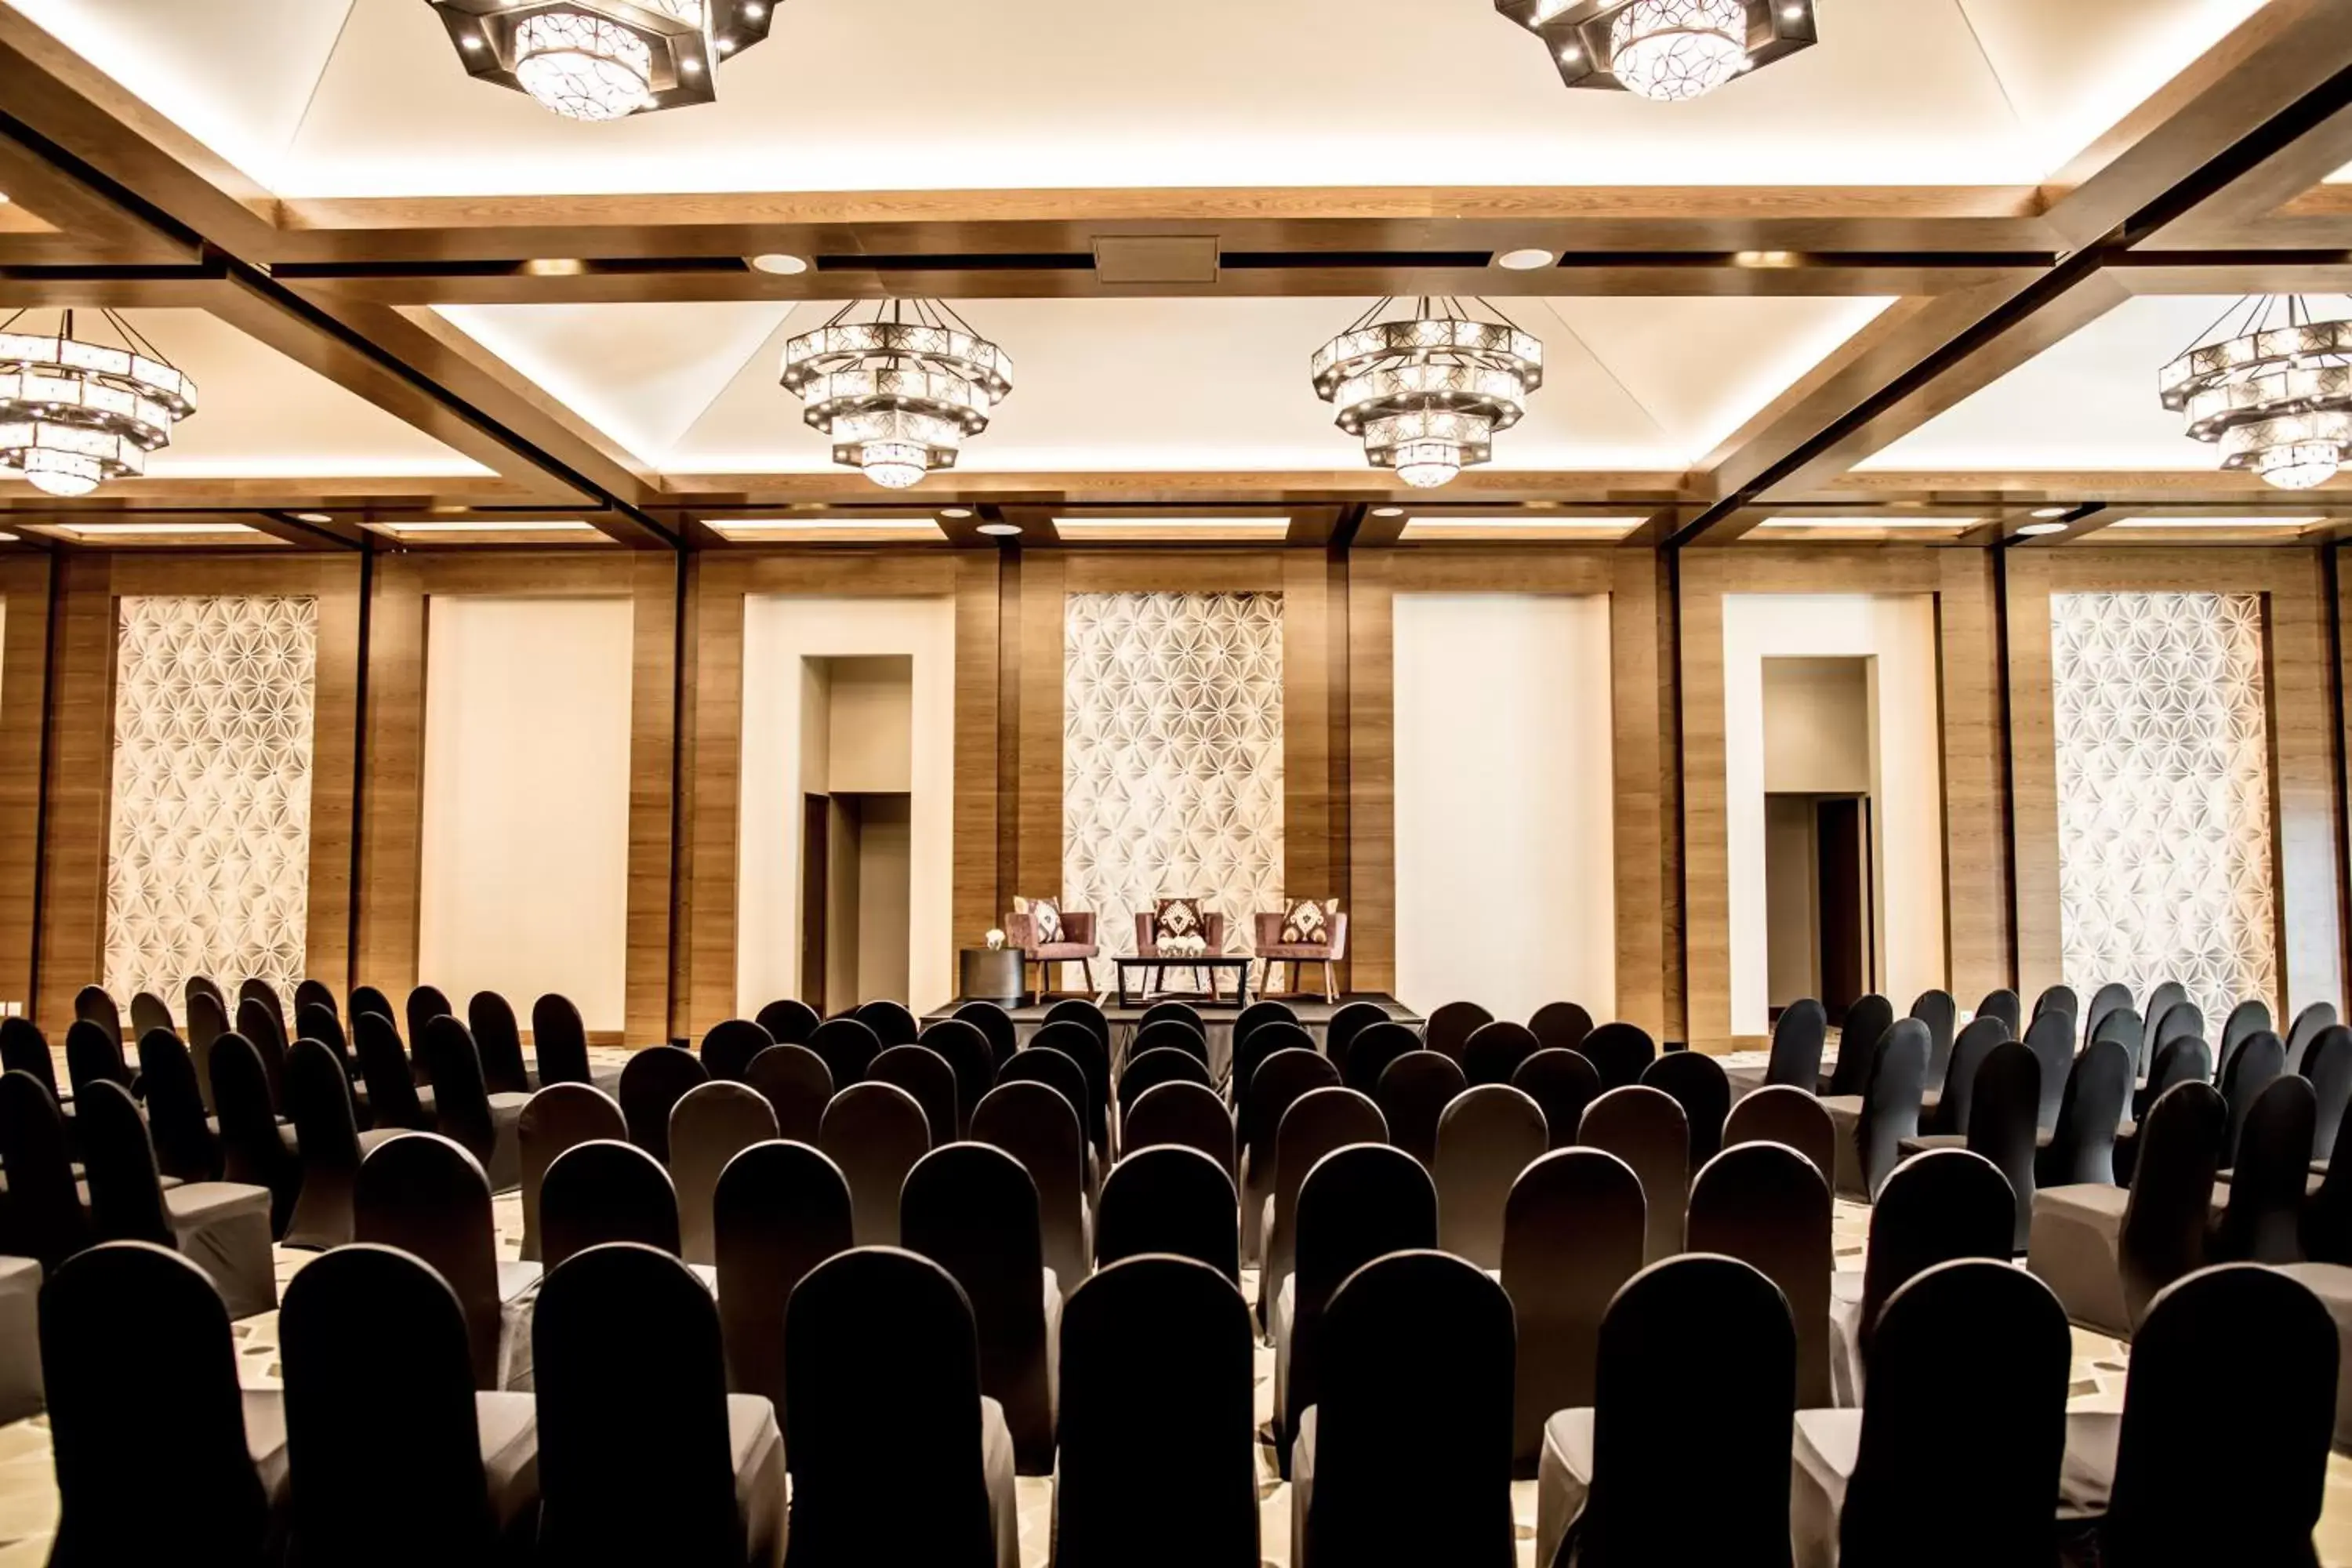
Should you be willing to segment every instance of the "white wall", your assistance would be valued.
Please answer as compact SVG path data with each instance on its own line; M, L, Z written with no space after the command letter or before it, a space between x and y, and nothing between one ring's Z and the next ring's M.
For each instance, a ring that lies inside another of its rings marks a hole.
M738 1008L745 1016L774 998L798 994L803 668L805 659L898 654L912 658L910 866L908 1005L920 1011L952 997L952 862L954 610L951 598L830 598L752 595L745 600L742 748L738 843Z
M1869 710L1879 984L1901 1014L1920 991L1947 984L1937 659L1934 603L1931 595L1731 595L1724 600L1727 803L1730 917L1731 1027L1734 1035L1762 1036L1768 1030L1764 679L1766 658L1851 657L1869 659Z
M1610 610L1605 596L1399 594L1393 601L1397 989L1401 1001L1424 1011L1449 1000L1475 1000L1501 1017L1524 1020L1547 1001L1576 1000L1603 1020L1615 1013L1613 790Z
M553 990L572 998L590 1029L621 1029L625 1024L633 614L629 600L435 595L429 600L418 973L459 1003L478 989L499 990L525 1016L536 996Z
M1763 786L1768 793L1864 794L1870 786L1869 677L1866 661L1859 658L1766 658L1761 664L1765 757Z

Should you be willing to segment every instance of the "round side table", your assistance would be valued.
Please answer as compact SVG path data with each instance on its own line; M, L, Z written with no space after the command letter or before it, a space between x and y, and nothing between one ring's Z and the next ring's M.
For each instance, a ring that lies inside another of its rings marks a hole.
M1019 1005L1024 993L1022 950L1009 946L1001 949L970 948L961 949L959 993L963 999L993 1001L1009 1006Z

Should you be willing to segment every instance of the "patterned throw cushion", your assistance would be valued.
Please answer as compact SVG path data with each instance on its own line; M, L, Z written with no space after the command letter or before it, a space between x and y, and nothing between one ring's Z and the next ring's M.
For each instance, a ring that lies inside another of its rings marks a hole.
M1049 900L1030 900L1017 897L1013 900L1015 913L1028 914L1032 919L1033 939L1036 945L1043 946L1057 943L1063 939L1059 914L1055 902Z
M1206 924L1202 900L1195 898L1171 898L1156 900L1153 931L1155 946L1162 952L1204 953L1206 947Z
M1297 900L1286 911L1279 935L1284 945L1318 945L1329 943L1332 936L1332 923L1339 910L1339 900L1333 899L1318 902L1312 900Z

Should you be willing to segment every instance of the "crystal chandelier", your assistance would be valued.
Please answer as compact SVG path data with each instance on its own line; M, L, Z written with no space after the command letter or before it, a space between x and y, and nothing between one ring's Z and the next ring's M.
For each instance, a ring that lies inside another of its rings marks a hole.
M716 63L766 38L774 0L432 0L471 75L523 91L557 114L583 121L608 121L647 110L714 101Z
M1496 319L1474 319L1457 299L1416 300L1408 314L1391 314L1400 301L1383 298L1314 355L1310 370L1317 395L1337 407L1339 427L1362 439L1370 466L1394 469L1401 480L1417 489L1444 485L1465 468L1488 461L1493 434L1515 425L1523 415L1526 396L1542 384L1542 345L1483 300L1469 301Z
M1680 101L1706 95L1747 71L1816 43L1816 0L1495 0L1499 12L1545 39L1563 80L1571 87L1620 89L1660 101Z
M2159 374L2160 395L2165 408L2186 414L2189 437L2220 446L2224 470L2252 470L2273 486L2298 490L2323 484L2335 475L2352 443L2352 320L2315 320L2308 302L2298 296L2252 296L2239 301Z
M147 454L168 446L173 425L196 410L196 386L116 312L106 309L100 313L121 342L121 348L76 339L73 310L66 310L54 335L13 331L25 310L0 321L0 469L14 469L44 492L62 497L86 496L105 479L142 474Z
M786 341L781 384L805 403L804 422L834 438L833 461L859 468L877 483L894 489L912 486L931 471L953 467L961 440L985 430L993 406L1011 393L1013 370L1009 357L943 303L924 299L848 304L820 327Z

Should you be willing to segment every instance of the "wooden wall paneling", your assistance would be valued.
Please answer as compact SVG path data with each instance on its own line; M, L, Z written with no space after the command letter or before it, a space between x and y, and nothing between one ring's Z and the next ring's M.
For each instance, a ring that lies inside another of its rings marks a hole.
M1665 955L1674 935L1664 919L1672 882L1666 847L1669 826L1664 805L1673 759L1666 747L1671 718L1670 699L1661 681L1658 631L1662 559L1651 550L1612 552L1611 605L1617 1016L1665 1038L1679 1035L1679 1019L1669 1019L1665 992Z
M1393 572L1402 552L1372 550L1350 557L1349 582L1349 869L1355 912L1350 923L1351 985L1357 990L1394 994L1395 946Z
M38 904L35 872L39 864L42 739L50 645L49 600L52 562L46 553L25 553L0 560L0 599L5 605L5 628L0 628L0 731L10 742L0 755L0 999L31 1009L34 1000L35 924Z
M1021 851L1024 831L1021 761L1023 699L1021 679L1024 620L1022 586L1031 564L1018 548L1006 548L1000 552L996 589L995 706L996 741L994 820L996 825L996 884L991 910L991 926L1001 925L1021 879Z
M51 700L39 917L40 937L33 1016L55 1040L61 1040L76 990L100 978L103 967L113 699L117 635L110 557L100 552L63 556L56 567L60 576L50 632Z
M2002 679L1993 557L1989 551L1955 549L1937 552L1941 578L1937 605L1942 721L1948 984L1966 1008L1985 994L2011 984L2009 824L2000 733Z
M999 789L1000 698L999 553L994 550L957 551L954 561L955 625L954 773L952 801L952 940L957 946L981 946L982 934L1000 921L999 826L1010 805ZM918 1006L945 999L914 998Z
M1021 567L1018 688L1018 850L1013 882L1005 891L1008 908L1012 897L1062 896L1066 640L1064 600L1071 553L1061 551L1025 552Z
M391 554L377 560L371 592L360 869L359 939L349 982L375 985L391 996L402 997L416 982L420 888L425 681L426 638L423 555Z
M1658 580L1653 633L1660 714L1659 762L1661 826L1660 844L1664 887L1659 907L1662 930L1662 1018L1668 1036L1687 1042L1690 1037L1686 989L1685 849L1684 832L1685 762L1682 717L1684 700L1679 657L1680 611L1678 554L1667 553L1654 566Z
M1284 552L1281 588L1284 598L1284 684L1285 848L1284 889L1286 899L1340 897L1338 858L1331 836L1332 713L1334 700L1329 625L1331 610L1327 561L1319 549Z
M625 1019L627 1043L656 1044L671 1038L670 978L675 806L679 584L686 557L675 552L634 552L626 563L633 605L633 637Z
M2063 978L2063 939L2060 910L2057 795L2050 599L2056 551L2015 549L2007 556L2005 605L2009 654L2011 802L2013 929L2020 994L2027 1003Z

